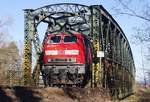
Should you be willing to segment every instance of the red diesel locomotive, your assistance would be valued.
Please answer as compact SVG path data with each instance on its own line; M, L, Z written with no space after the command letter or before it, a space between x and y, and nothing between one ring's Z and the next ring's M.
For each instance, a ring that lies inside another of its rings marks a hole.
M92 54L92 46L90 40L87 36L77 32L61 32L57 34L47 34L43 42L43 61L42 72L44 80L45 85L53 86L54 85L77 85L82 86L86 85L91 76L91 72Z

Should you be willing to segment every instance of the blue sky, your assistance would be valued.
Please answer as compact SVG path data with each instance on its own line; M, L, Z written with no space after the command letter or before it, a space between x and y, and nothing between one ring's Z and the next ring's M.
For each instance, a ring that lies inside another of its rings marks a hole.
M125 33L130 43L131 43L132 39L132 35L134 34L133 26L134 27L137 25L141 25L142 20L131 17L119 15L114 15L114 11L112 9L113 6L119 6L113 1L115 0L3 0L3 1L1 0L0 3L1 4L0 9L0 18L4 19L6 18L10 19L9 18L14 22L9 26L5 27L4 30L6 30L9 34L11 37L11 39L14 39L17 43L21 41L22 42L23 42L24 32L24 14L23 9L28 9L30 8L35 9L46 5L58 3L78 3L87 5L102 4L115 19L121 27ZM141 59L140 61L141 55L140 50L140 46L139 46L132 44L131 45L131 46L133 53L135 61L135 64L137 69L137 73L141 73L142 72L140 68L141 68ZM139 5L139 2L135 2L138 0L134 0L134 5ZM138 80L142 78L137 77Z

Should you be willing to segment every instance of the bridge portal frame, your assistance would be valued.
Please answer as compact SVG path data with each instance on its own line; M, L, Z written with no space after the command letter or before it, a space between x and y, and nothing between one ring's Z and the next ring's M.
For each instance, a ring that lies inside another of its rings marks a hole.
M118 90L122 92L128 89L122 89L121 85L122 87L121 79L118 79L115 77L120 75L115 73L119 70L121 74L125 74L123 73L126 72L130 73L130 79L128 80L134 80L134 73L135 71L133 58L130 46L128 41L124 33L117 23L107 11L100 5L93 5L89 6L77 4L69 3L63 3L59 4L55 4L42 7L34 10L32 9L25 9L24 11L25 23L24 33L25 31L24 38L24 58L23 62L24 74L24 85L30 85L32 76L33 76L34 81L37 81L40 72L39 63L39 56L37 60L37 66L39 67L35 67L33 72L31 76L32 58L32 54L33 44L36 51L38 57L42 51L40 44L40 40L37 28L40 23L43 22L48 24L47 31L48 32L52 33L56 31L71 30L77 31L87 35L93 40L93 59L92 70L91 81L89 82L92 87L95 87L102 86L106 88L111 86L108 86L108 78L107 74L114 75L110 77L112 78L112 80L116 82L119 87L117 90L118 93ZM103 51L105 56L102 60L97 55L99 51ZM126 81L123 77L122 80L123 78L125 83ZM53 29L55 28L60 28L58 29ZM116 89L113 90L116 91ZM70 21L68 20L71 19Z

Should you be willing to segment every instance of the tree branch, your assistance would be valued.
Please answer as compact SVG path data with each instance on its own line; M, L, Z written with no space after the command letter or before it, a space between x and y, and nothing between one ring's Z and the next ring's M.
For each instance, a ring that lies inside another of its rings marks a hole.
M123 0L118 0L122 6L130 12L132 13L122 12L118 12L121 14L128 15L129 16L133 16L147 21L150 21L150 18L145 17L137 14L133 9L129 8L126 4L121 1Z
M130 13L124 12L120 12L120 14L122 14L132 16L143 19L143 20L150 21L150 19L139 15L135 15Z

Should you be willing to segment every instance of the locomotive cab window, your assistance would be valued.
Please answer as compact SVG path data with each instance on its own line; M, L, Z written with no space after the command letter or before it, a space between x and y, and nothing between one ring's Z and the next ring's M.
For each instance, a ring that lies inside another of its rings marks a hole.
M61 39L61 36L52 36L49 41L49 43L59 43Z
M77 37L75 36L65 36L64 38L64 42L73 42L73 43L77 41Z

